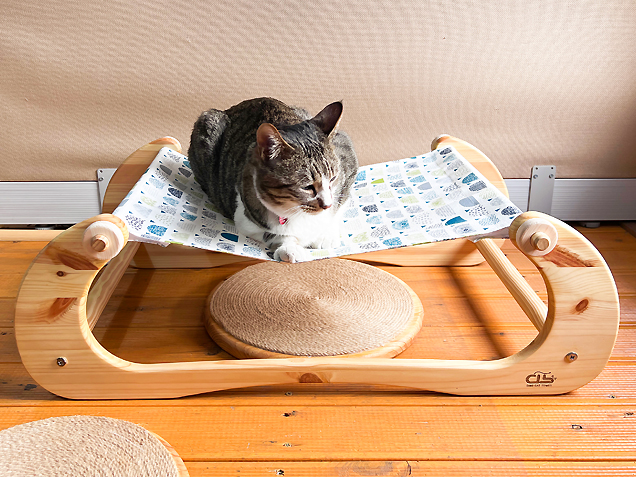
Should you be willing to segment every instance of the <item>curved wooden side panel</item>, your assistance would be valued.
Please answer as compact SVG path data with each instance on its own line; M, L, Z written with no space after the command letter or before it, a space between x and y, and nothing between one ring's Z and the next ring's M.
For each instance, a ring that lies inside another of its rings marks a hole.
M496 187L507 197L509 197L508 191L505 182L498 169L486 155L480 150L471 144L455 137L446 134L442 134L433 140L431 146L431 151L448 145L452 146L480 172Z
M60 235L43 250L28 270L18 296L15 322L17 343L24 366L40 385L57 395L78 399L115 399L168 398L239 387L306 382L356 383L393 385L454 394L488 395L555 394L568 392L589 382L600 373L610 356L616 337L619 316L618 297L613 278L603 259L590 243L574 230L556 219L538 214L554 223L559 232L559 245L544 257L531 257L546 281L549 297L547 320L538 336L529 346L513 356L495 361L439 360L405 360L350 358L301 358L140 364L126 361L111 354L98 343L88 325L86 314L87 294L95 275L105 263L88 258L81 245L85 228L96 220L109 220L125 231L123 223L115 216L103 215L84 221ZM513 236L519 225L537 213L527 213L516 219L511 230Z
M606 365L615 344L619 326L620 316L619 296L612 274L603 257L593 245L580 233L560 220L545 214L531 211L523 214L510 225L510 237L515 246L521 250L517 240L517 230L527 220L537 218L549 221L558 231L558 243L552 251L542 256L525 255L539 270L545 282L548 295L548 310L546 320L537 338L530 346L542 349L547 360L562 358L566 369L584 369L591 379L599 374ZM570 378L574 384L575 375Z
M149 143L133 152L117 169L110 181L104 196L102 211L104 213L112 213L121 202L143 174L163 147L168 147L178 152L181 152L181 145L177 139L170 137L164 137Z

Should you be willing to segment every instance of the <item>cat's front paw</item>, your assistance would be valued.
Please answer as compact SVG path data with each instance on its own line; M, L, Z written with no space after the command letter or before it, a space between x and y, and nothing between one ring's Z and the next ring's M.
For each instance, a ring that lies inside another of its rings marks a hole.
M309 251L305 248L295 243L286 243L288 244L283 244L277 248L274 254L274 259L278 261L294 263L308 261L311 257Z

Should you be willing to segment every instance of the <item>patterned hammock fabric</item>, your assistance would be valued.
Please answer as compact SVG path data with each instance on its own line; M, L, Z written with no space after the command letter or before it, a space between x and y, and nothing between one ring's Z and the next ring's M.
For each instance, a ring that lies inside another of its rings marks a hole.
M340 246L332 249L314 249L309 252L312 260L468 237L502 235L521 211L451 146L425 154L401 160L360 167L350 197L340 214L342 220ZM210 202L195 179L187 157L168 148L162 148L148 169L113 213L126 222L131 240L166 245L173 243L271 261L274 253L261 242L245 236L236 229L233 220L221 215Z

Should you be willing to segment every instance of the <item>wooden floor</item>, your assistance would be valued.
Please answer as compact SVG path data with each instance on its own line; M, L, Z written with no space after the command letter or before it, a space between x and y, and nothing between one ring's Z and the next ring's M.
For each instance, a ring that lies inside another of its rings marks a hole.
M56 397L37 385L22 366L15 342L13 327L15 299L23 274L45 242L0 242L0 429L53 416L81 414L107 416L135 422L166 439L183 458L191 476L259 476L282 475L289 477L364 476L599 475L636 475L636 238L620 227L607 225L596 229L579 229L602 253L614 274L621 301L621 327L613 356L601 376L582 388L567 395L546 397L460 397L381 387L311 384L264 387L213 393L183 399L142 401L71 401ZM221 280L240 269L239 265L209 270L128 270L93 332L105 347L122 358L142 362L229 359L208 337L201 323L206 294ZM413 268L381 267L408 283L421 298L425 311L425 325L412 346L398 358L496 359L516 352L536 337L536 331L487 264L475 267L457 268ZM544 300L548 297L538 271L508 242L503 250Z

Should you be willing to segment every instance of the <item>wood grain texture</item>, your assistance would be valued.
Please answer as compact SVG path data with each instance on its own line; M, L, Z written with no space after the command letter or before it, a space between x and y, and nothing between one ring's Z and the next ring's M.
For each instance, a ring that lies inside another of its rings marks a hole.
M292 383L227 390L179 399L93 401L61 399L38 384L22 365L13 334L15 300L24 274L46 243L5 241L0 244L0 427L61 415L92 414L123 418L145 426L168 441L183 458L191 476L242 476L281 475L302 477L387 475L392 476L549 476L553 475L624 476L636 474L636 347L636 239L619 226L604 225L598 229L575 228L600 251L615 277L620 297L621 325L610 361L597 378L573 392L554 396L454 396L381 385ZM145 363L178 360L217 359L218 351L203 329L202 319L206 296L216 283L246 266L238 263L209 270L179 270L127 269L93 330L100 343L113 353ZM471 359L488 359L515 352L537 336L537 332L486 262L473 267L381 267L403 280L419 295L427 314L422 330L409 350L409 358L467 356ZM508 240L501 249L544 302L549 293L536 266Z
M198 395L183 399L128 400L124 401L100 401L99 404L108 407L126 405L144 407L152 407L223 406L241 405L264 406L280 405L285 406L316 405L325 406L354 405L361 406L401 406L405 405L422 406L496 406L500 405L517 406L521 413L526 405L556 406L583 405L600 407L617 405L636 406L636 364L633 359L619 362L610 362L599 376L589 384L570 393L556 396L489 396L485 397L465 396L455 396L375 385L315 384L291 384L253 387ZM47 407L52 406L74 409L95 406L96 401L78 400L69 400L56 396L40 386L33 380L21 363L2 363L2 392L0 396L0 405L7 407L42 406L45 413Z
M321 382L393 385L458 394L553 394L571 391L587 383L601 372L608 360L616 338L619 314L616 288L610 272L599 253L577 232L559 221L540 214L522 214L513 224L511 235L526 220L537 216L551 221L558 230L561 244L544 257L530 257L545 279L549 302L546 323L538 337L522 350L510 356L492 361L403 359L399 360L351 358L295 358L234 361L230 360L143 364L123 360L106 351L90 332L86 316L86 297L92 280L103 265L82 255L81 241L86 228L95 220L120 220L106 214L79 224L55 239L34 261L21 289L16 308L16 336L23 362L37 382L59 395L81 399L173 397L238 387L303 382L303 376L311 375ZM573 352L579 353L577 363L565 362L565 356ZM56 368L55 361L62 356L72 364Z
M483 239L476 242L476 245L486 260L526 314L537 330L540 332L544 324L547 313L547 307L530 286L519 272L505 256L498 246L495 245L491 239Z
M20 229L4 229L0 228L0 241L19 241L23 242L34 241L40 242L41 241L47 242L51 240L61 233L63 230L42 230Z
M420 477L469 477L498 475L509 477L552 477L558 475L574 475L582 477L596 477L608 475L617 476L626 476L636 474L636 462L562 462L544 461L532 462L468 461L464 462L442 461L371 461L313 462L284 461L280 462L196 462L188 463L187 467L192 477L258 477L266 475L283 475L289 477L331 477L335 476L358 477L378 476L391 477L403 477L407 476Z
M139 243L132 242L128 242L122 252L112 259L93 283L88 295L86 311L89 329L93 329L106 305L111 297L113 292L129 265L139 246Z
M116 406L95 405L78 408L78 414L104 416L133 422L162 437L172 444L184 461L267 461L290 460L301 461L400 460L407 461L430 460L497 460L514 461L546 459L563 462L578 459L586 461L633 461L635 451L633 405L598 407L575 405L554 406L528 405L523 407L502 405L480 406L471 405L445 406L358 406L354 404L334 406L330 405L226 406L149 407L121 404ZM0 430L37 419L43 410L39 407L0 408ZM53 406L46 409L51 416L66 415L66 408Z

